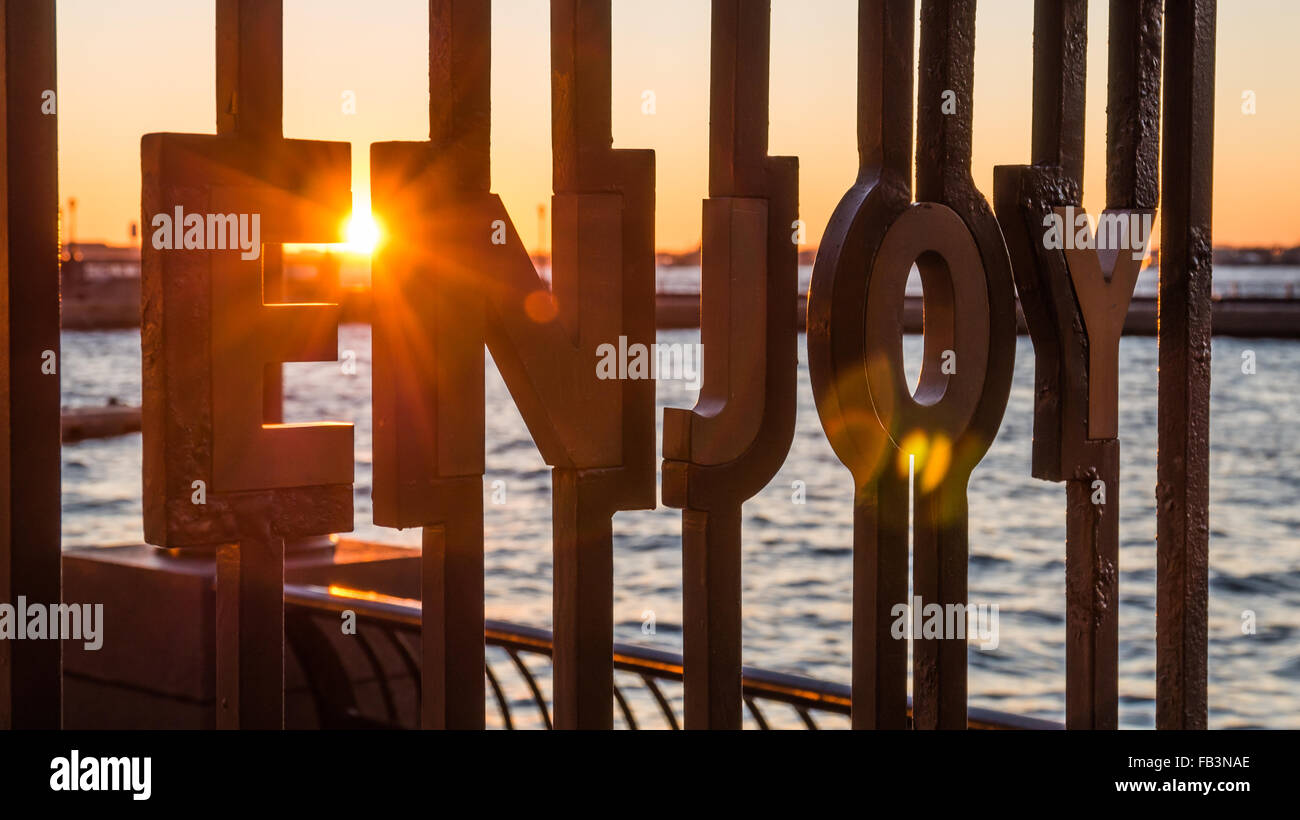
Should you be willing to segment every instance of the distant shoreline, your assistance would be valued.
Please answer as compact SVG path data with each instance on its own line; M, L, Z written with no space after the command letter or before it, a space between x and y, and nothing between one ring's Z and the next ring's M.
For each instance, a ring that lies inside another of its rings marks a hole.
M1300 338L1300 299L1263 299L1223 298L1215 301L1213 307L1213 335L1245 338ZM66 330L129 329L139 326L139 298L126 302L64 302L62 327ZM660 329L686 329L699 327L699 294L660 293L656 297L656 326ZM1133 300L1125 323L1124 334L1132 336L1155 336L1157 329L1157 299L1140 297ZM370 308L369 291L349 290L342 297L342 320L346 323L368 323ZM903 300L903 328L905 333L920 333L923 325L923 298L911 295ZM806 299L800 298L798 305L797 323L801 332L806 320ZM1017 305L1018 333L1026 334L1023 317Z
M1214 263L1226 276L1215 278L1213 334L1251 338L1300 338L1300 249L1217 248ZM62 328L67 329L110 329L140 326L140 286L139 249L77 243L69 246L62 270ZM344 322L368 322L371 311L366 260L343 262L347 254L325 254L315 250L285 255L284 264L285 298L292 301L339 301ZM656 318L659 329L698 328L701 273L697 252L676 255L658 254ZM1159 254L1154 251L1152 263L1144 270L1125 325L1125 335L1156 335L1157 303L1152 275ZM908 333L921 332L923 303L918 291L910 290L903 304L903 328ZM800 251L800 289L806 291L811 270L812 250ZM804 326L805 298L799 298L798 327ZM361 275L340 276L341 268L359 266ZM1259 270L1260 282L1244 272ZM550 273L541 257L542 270L544 277ZM1285 272L1288 266L1296 269L1294 276ZM1022 316L1018 332L1025 333Z

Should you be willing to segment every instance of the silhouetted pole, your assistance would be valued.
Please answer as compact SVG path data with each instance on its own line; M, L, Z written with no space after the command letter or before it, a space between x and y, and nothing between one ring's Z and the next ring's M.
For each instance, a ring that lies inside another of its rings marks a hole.
M256 517L239 523L240 541L218 546L216 620L217 650L217 724L219 728L278 728L284 725L283 688L284 684L283 629L284 542ZM216 40L217 134L256 142L282 139L283 21L281 0L261 3L259 8L249 0L216 0ZM283 422L281 366L267 368L263 377L262 421ZM264 257L263 294L278 302L283 296L279 247Z
M0 263L0 602L16 606L21 595L29 605L51 606L61 603L60 455L60 338L56 66L55 3L0 0L3 36L0 70L3 74L4 128L0 147L4 152L4 251ZM0 640L0 728L54 729L61 725L61 643L57 640L5 640Z
M389 232L372 261L373 296L374 521L386 527L422 527L422 654L420 727L428 729L480 729L484 726L483 477L484 469L484 301L470 256L455 250L470 241L489 242L493 226L481 207L490 185L490 130L491 4L486 0L431 0L429 7L430 139L426 142L376 143L371 146L372 204Z
M1209 511L1209 430L1212 285L1212 242L1211 235L1214 121L1216 2L1212 0L1167 0L1165 27L1164 157L1161 170L1163 210L1159 296L1159 382L1157 499L1157 729L1205 729L1207 718L1207 633Z

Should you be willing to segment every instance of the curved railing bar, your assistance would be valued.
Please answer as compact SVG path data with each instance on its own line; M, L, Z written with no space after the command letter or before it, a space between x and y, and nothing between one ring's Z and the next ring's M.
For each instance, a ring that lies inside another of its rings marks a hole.
M743 698L745 704L754 718L760 730L771 730L767 722L761 711L756 704L752 695L744 695Z
M300 649L294 653L316 707L318 719L323 728L335 728L331 720L334 716L344 716L349 719L360 713L347 672L339 656L333 651L328 639L310 616L304 613L287 612L285 622L287 645Z
M388 630L418 631L420 627L418 600L350 591L346 595L333 593L322 586L285 585L285 601L289 612L310 611L337 616L344 608L355 612L358 624ZM787 704L796 709L848 716L851 712L851 691L849 685L745 666L742 670L744 696L757 701L773 701ZM672 652L617 642L613 647L614 667L654 681L682 681L682 657ZM525 652L550 657L552 635L544 629L488 619L485 623L485 638L487 645L519 653ZM968 710L968 726L972 729L1061 730L1062 723L981 708L973 707ZM655 685L650 688L662 708L667 700ZM670 721L676 729L678 724L674 714Z
M358 630L355 636L359 641L363 652L375 672L376 680L380 687L380 693L385 705L385 710L392 721L397 722L398 718L395 700L392 693L390 684L374 649L366 637ZM418 673L414 680L419 681Z
M513 724L511 714L507 700L497 678L491 668L490 664L485 662L485 673L499 707L506 730L513 730Z
M651 675L644 673L640 675L641 679L645 685L657 702L671 729L676 730L680 729L675 712L670 704Z
M512 648L506 648L507 653L530 689L541 714L547 729L553 729L549 708L532 673L518 655L519 650Z
M794 708L808 730L820 730L806 707L799 706Z
M613 684L613 691L615 699L625 719L628 729L633 730L638 729L634 716L617 682Z
M390 640L397 649L403 664L415 685L415 693L416 715L421 715L423 688L419 685L420 675L420 666L409 646L402 639L400 630L385 630Z

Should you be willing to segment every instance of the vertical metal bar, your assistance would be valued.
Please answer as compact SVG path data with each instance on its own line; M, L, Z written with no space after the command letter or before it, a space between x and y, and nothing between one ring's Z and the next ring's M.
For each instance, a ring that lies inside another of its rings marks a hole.
M1116 729L1118 717L1118 593L1119 499L1119 439L1111 439L1088 446L1090 463L1084 475L1067 479L1066 574L1066 695L1067 729ZM1097 480L1105 496L1103 504L1093 502L1098 489Z
M1071 279L1082 282L1070 259L1041 250L1041 232L1036 221L1030 232L1031 254L1017 254L1021 300L1035 340L1039 400L1035 420L1034 475L1066 482L1066 677L1067 725L1072 728L1114 728L1117 722L1119 445L1114 436L1090 438L1090 431L1114 428L1090 409L1115 385L1117 361L1106 359L1101 370L1090 372L1090 349L1105 343L1102 327L1083 320L1106 309L1104 282L1089 283L1090 291L1071 286ZM1087 28L1087 7L1081 0L1059 3L1041 0L1035 8L1033 154L1036 165L1016 183L1032 193L1031 220L1061 204L1079 205L1082 195ZM1136 5L1112 4L1108 136L1108 195L1131 200L1142 196L1142 173L1154 159L1154 147L1136 116L1149 110L1149 101L1135 95L1137 82L1149 80L1147 69L1132 62L1152 55L1136 51L1139 36ZM1100 407L1109 420L1117 414L1113 398ZM1009 232L1020 227L1008 221Z
M895 605L907 601L908 588L907 517L892 511L906 510L909 502L907 481L887 469L879 481L859 489L855 496L853 558L852 694L851 724L853 729L908 729L907 678L907 641L896 639L892 632Z
M912 548L913 596L924 605L937 604L946 613L950 606L960 606L963 619L967 602L968 532L968 514L965 482L954 482L957 486L941 486L930 492L924 492L918 487L914 493ZM914 634L912 638L913 673L912 686L913 724L916 729L964 729L967 725L967 642L950 638L933 640Z
M421 725L426 728L480 729L484 724L483 681L483 542L482 519L483 428L483 311L481 294L473 292L472 261L457 261L450 248L488 223L472 223L479 211L465 201L489 190L491 4L485 0L431 0L429 5L430 141L424 144L384 144L371 147L375 203L391 221L393 239L374 260L375 296L376 522L392 526L423 525L423 661ZM419 249L438 248L436 258Z
M215 724L218 729L239 729L240 689L239 683L240 665L240 603L238 594L240 575L240 556L238 544L227 544L216 547L215 641L216 713Z
M609 0L554 0L551 4L552 104L553 181L555 193L585 193L609 190L615 186L609 172L612 138L612 117L610 105L612 90L611 8Z
M556 468L553 472L553 538L554 726L559 729L612 729L613 723L612 611L613 607L612 510L594 503L597 475L589 477L582 471ZM553 185L556 195L610 190L609 157L612 142L611 89L611 9L608 0L560 0L551 2L552 124Z
M429 50L431 99L437 102L430 106L430 141L435 151L454 157L447 164L457 188L466 191L488 191L490 186L491 86L491 0L429 0Z
M553 545L554 557L553 604L554 724L557 729L613 729L613 602L612 509L605 503L602 477L592 471L555 469L553 473Z
M484 673L485 657L484 636L483 489L479 475L443 481L437 489L438 505L446 512L438 525L424 527L422 539L422 665L421 682L422 694L421 727L428 729L481 729L484 725Z
M868 455L857 465L849 464L855 478L853 549L852 724L853 729L907 729L907 642L894 639L890 627L894 605L907 600L907 526L908 488L888 466L871 478L880 466ZM860 0L858 7L858 111L859 179L878 173L910 200L913 150L910 122L913 114L914 4L884 0ZM853 353L834 357L865 364L865 351L861 349L863 310L834 317L853 346ZM814 356L816 309L810 292L808 313L810 366ZM866 304L866 281L855 282L854 304ZM858 406L869 397L859 395L840 400Z
M612 611L612 515L616 510L652 508L654 501L653 379L599 380L593 361L601 343L648 346L653 340L653 153L610 149L610 0L556 0L551 7L555 256L551 283L538 276L516 232L507 229L504 242L488 240L496 223L511 227L504 205L489 191L490 83L490 4L484 0L432 0L430 7L431 134L429 143L383 143L371 147L375 200L403 238L387 243L376 263L376 522L396 526L427 525L425 580L431 598L425 628L445 632L425 646L435 656L475 642L481 659L482 521L470 526L469 515L481 516L481 499L470 504L467 477L483 475L483 341L488 347L544 458L554 469L556 726L568 728L609 728L613 720ZM431 696L426 725L461 725L482 720L483 680L444 668L445 686L466 686L465 693ZM467 590L481 590L473 615ZM466 649L455 653L456 666L466 663ZM530 310L540 299L553 313Z
M770 0L713 0L711 8L709 191L711 196L758 196L763 192L768 156L768 142L770 26Z
M266 303L285 303L286 299L283 263L283 246L279 244L269 244L264 247L262 260L263 266L263 290ZM284 365L279 363L266 366L263 381L263 421L269 424L284 422L283 402L284 388L283 372Z
M975 42L975 3L969 0L940 3L924 2L921 15L921 64L918 106L916 200L949 203L969 220L982 220L985 234L999 237L987 206L973 184L970 167L973 123L973 85ZM956 459L939 485L929 492L918 486L914 493L913 532L913 594L922 601L945 607L967 605L968 537L967 481L975 464ZM915 728L967 728L967 657L965 641L950 640L932 641L913 635L913 719ZM990 339L1003 339L1003 349L990 348L990 357L1010 363L1014 358L1014 339L1008 339L1004 329L992 328ZM981 261L988 278L1011 272L997 270L992 258ZM944 112L944 95L950 95L957 107L954 113ZM989 430L989 438L995 433L1003 409L999 406ZM1006 395L1007 386L985 391L985 395ZM964 269L949 260L950 277ZM953 351L960 357L974 356L974 350ZM931 302L927 302L927 316L932 316ZM1000 372L999 368L989 367L990 375Z
M1087 439L1077 444L1077 458L1061 457L1066 466L1077 461L1067 479L1067 725L1071 728L1113 729L1118 725L1118 644L1120 448L1117 432L1118 349L1103 348L1118 338L1118 326L1112 338L1099 323L1109 304L1131 295L1131 282L1121 283L1117 266L1109 284L1099 281L1102 269L1083 270L1084 255L1067 254L1078 310L1069 314L1082 316L1087 326L1087 402L1071 405L1086 416ZM1147 209L1155 207L1159 141L1160 0L1114 0L1110 3L1107 126L1107 207L1114 209ZM1108 298L1102 289L1125 290ZM1071 138L1082 139L1081 128Z
M689 728L741 729L743 725L741 662L741 505L765 486L782 464L793 436L795 414L797 249L790 236L797 216L797 159L768 156L770 3L716 0L712 4L710 105L710 197L704 204L701 315L701 342L710 353L699 398L694 410L666 409L664 419L664 502L683 509L685 725Z
M283 61L282 57L283 29L282 0L216 0L216 51L217 133L221 135L239 135L254 139L277 139L283 137Z
M808 296L807 335L809 370L820 419L837 457L852 471L854 483L852 687L852 725L854 729L907 728L907 644L890 634L894 606L906 602L908 561L907 540L908 487L894 470L887 437L876 428L867 378L866 305L872 258L889 224L911 203L914 40L914 4L908 0L858 0L857 133L860 166L855 183L840 201L822 239Z
M631 344L651 345L654 338L654 154L647 150L613 150L611 113L612 51L610 0L553 0L551 7L552 130L556 241L551 293L560 328L581 346L610 329ZM529 366L507 337L524 338L540 325L508 315L518 307L495 305L497 312L509 314L489 329L488 344L531 428L553 472L555 727L560 728L611 728L613 724L612 605L612 515L616 510L654 507L654 380L623 379L616 440L606 435L592 441L597 450L559 452L546 440L563 431L566 438L606 410L584 402L568 410L569 418L544 420L526 399L527 383L541 380L540 361ZM579 315L579 306L589 302L600 288L618 294L619 313L614 317L594 304ZM618 233L600 228L617 216ZM621 273L616 279L608 265L618 258ZM598 341L623 343L619 338L603 337Z
M915 197L919 201L946 202L974 189L970 167L972 147L975 34L975 3L970 0L927 1L922 4L917 116L916 183ZM951 99L956 111L950 111L944 105L945 94Z
M284 729L284 539L267 533L263 538L246 536L237 544L220 545L217 549L217 727L227 729Z
M859 0L857 20L857 138L861 173L876 168L882 168L908 180L910 185L912 166L912 132L907 123L911 121L914 106L912 73L914 25L912 3L899 3L894 0ZM886 115L898 111L897 117Z
M486 0L430 0L429 9L430 140L425 143L379 143L371 146L372 201L389 225L390 238L373 260L374 298L375 522L389 527L423 526L422 728L472 729L484 726L483 560L482 477L484 470L484 287L473 277L483 275L484 255L464 250L469 237L485 237L492 220L482 212L490 184L491 3Z
M741 510L738 505L725 509L703 511L683 510L683 620L685 717L687 728L741 729L741 592Z
M1033 163L1058 167L1081 190L1083 174L1087 30L1087 0L1035 0L1033 60L1034 94L1031 152Z
M1207 720L1208 482L1211 340L1212 212L1216 0L1167 0L1164 39L1164 142L1158 334L1159 384L1157 489L1157 729L1204 729Z
M283 33L282 0L216 0L216 76L217 134L227 136L241 136L251 140L282 139ZM267 245L263 257L264 283L267 303L284 302L283 254L281 245ZM283 422L283 364L266 367L263 392L264 419L268 423Z
M480 306L464 293L463 271L438 266L435 285L441 292L432 326L437 331L433 358L445 357L436 366L433 424L437 445L439 473L455 476L436 481L432 494L433 514L424 530L422 561L423 639L422 728L481 729L485 724L483 673L486 663L484 640L483 473L484 421L483 320ZM488 191L490 184L491 0L431 0L429 8L430 52L430 144L441 155L445 186L458 192ZM465 436L460 447L450 441L455 436ZM475 304L474 312L466 311L465 304Z
M60 501L60 328L57 144L55 3L0 1L0 42L3 46L2 135L4 162L0 170L4 226L0 262L0 601L16 606L20 595L30 604L52 605L61 602ZM55 640L0 640L0 728L58 728L61 723L61 644Z
M222 728L282 729L284 725L284 542L256 513L244 516L240 542L217 547L217 725ZM218 134L256 141L282 140L282 0L216 0L216 77ZM282 419L282 365L267 367L263 411L266 421ZM279 250L263 261L271 280L271 296L282 294Z
M1158 201L1159 135L1161 64L1162 0L1111 0L1109 16L1107 128L1107 208L1154 209Z

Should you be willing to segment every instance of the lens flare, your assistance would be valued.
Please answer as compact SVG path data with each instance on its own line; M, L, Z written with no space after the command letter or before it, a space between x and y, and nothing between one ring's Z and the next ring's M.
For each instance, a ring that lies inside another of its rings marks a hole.
M373 253L381 238L381 231L378 224L370 213L358 211L354 213L348 221L346 228L346 246L349 251L368 255Z

